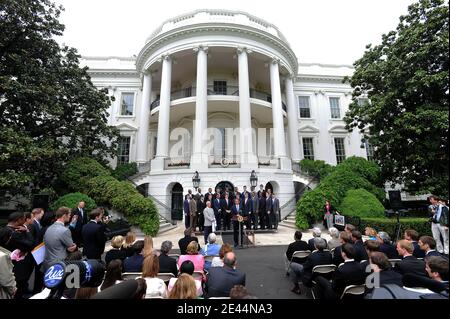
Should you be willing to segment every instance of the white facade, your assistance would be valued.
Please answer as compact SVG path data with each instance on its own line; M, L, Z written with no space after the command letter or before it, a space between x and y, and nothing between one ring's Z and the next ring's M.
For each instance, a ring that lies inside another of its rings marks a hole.
M294 174L291 166L306 156L332 164L337 164L336 142L342 159L353 155L366 157L366 149L361 147L361 137L358 132L348 133L342 119L351 101L351 86L342 83L344 76L352 74L352 66L308 64L300 64L285 38L276 27L267 22L243 12L220 10L199 10L167 21L151 34L138 56L128 58L106 57L83 57L82 64L88 66L94 84L100 88L107 88L115 98L109 110L109 123L119 128L122 136L130 138L123 140L121 161L139 162L141 173L134 179L137 184L148 184L149 193L169 208L172 204L172 191L175 184L180 183L184 193L193 188L192 175L197 170L201 178L200 187L204 193L222 181L228 181L241 190L244 185L250 188L249 174L254 169L258 177L258 185L270 182L283 207L282 217L294 210L294 181L303 180ZM163 208L160 204L160 214L167 215ZM116 164L118 159L112 159L112 165Z

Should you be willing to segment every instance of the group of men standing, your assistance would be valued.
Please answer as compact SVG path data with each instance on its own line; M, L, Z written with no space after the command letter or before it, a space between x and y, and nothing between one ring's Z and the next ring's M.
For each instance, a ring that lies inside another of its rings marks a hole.
M207 203L210 202L210 206L214 212L216 226L215 230L231 230L231 224L236 235L239 229L239 223L241 228L245 225L246 229L277 229L280 209L280 201L270 189L265 190L263 185L260 185L260 190L257 192L248 192L246 186L243 187L243 191L239 192L238 186L234 188L234 192L218 189L213 193L210 187L207 193L202 194L200 188L195 195L190 189L184 200L185 227L196 231L197 225L200 231L204 230L205 224L209 224L204 215L204 211L207 207ZM237 215L243 216L244 221L240 223L235 219Z

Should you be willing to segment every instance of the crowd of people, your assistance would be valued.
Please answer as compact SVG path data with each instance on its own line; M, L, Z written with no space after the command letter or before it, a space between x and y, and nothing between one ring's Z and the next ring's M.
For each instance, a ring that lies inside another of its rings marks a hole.
M370 227L365 228L364 236L352 224L346 224L344 231L340 232L334 227L329 228L330 240L326 241L322 236L321 230L317 228L313 229L313 238L307 242L302 240L302 232L298 231L294 234L295 241L289 245L285 254L287 271L286 275L292 278L293 286L292 291L297 294L302 294L301 285L314 290L314 296L319 299L340 299L346 287L353 285L365 285L365 293L359 296L371 297L375 288L390 284L406 289L421 287L425 293L435 293L448 297L448 252L438 253L436 241L432 236L419 236L418 232L412 229L405 230L402 239L394 243L386 232L376 230ZM313 270L317 266L331 266L329 271L321 273Z
M62 261L99 261L104 268L104 280L96 287L65 288L62 298L79 299L99 298L111 296L113 290L117 290L116 294L126 290L131 291L128 298L155 298L186 299L239 296L247 298L252 296L245 290L245 274L238 270L236 257L230 244L220 245L216 243L217 236L214 232L209 232L205 245L201 248L193 228L186 229L184 237L179 240L180 254L170 255L174 243L165 240L158 251L154 248L152 236L145 236L143 240L137 240L135 233L129 231L126 236L114 236L110 242L111 248L105 252L107 219L102 208L97 208L88 213L85 209L85 202L80 202L74 210L62 206L54 213L44 213L39 207L28 214L17 212L10 214L7 226L0 230L0 299L45 299L51 294L51 289L44 286L44 274L56 263ZM42 262L33 257L32 251L43 244L46 250ZM130 272L137 278L127 279L123 276ZM29 287L29 281L34 282L34 287ZM130 279L137 283L129 284Z
M278 199L271 189L265 189L263 185L260 185L260 190L249 192L246 186L243 186L243 191L239 192L238 186L234 188L234 192L231 192L217 188L213 194L211 187L206 194L202 194L200 187L194 195L190 189L185 196L183 206L185 221L185 229L190 228L195 230L204 231L204 239L206 243L209 233L216 231L220 231L233 230L235 247L242 246L243 240L243 232L244 228L248 230L267 229L277 229L280 216L280 203ZM239 222L237 216L242 216L242 222ZM238 237L240 232L241 238Z

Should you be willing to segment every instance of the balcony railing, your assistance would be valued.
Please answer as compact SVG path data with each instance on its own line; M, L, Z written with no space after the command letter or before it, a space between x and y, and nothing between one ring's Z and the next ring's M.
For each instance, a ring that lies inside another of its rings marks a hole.
M207 95L237 96L239 96L239 86L217 86L211 85L207 87ZM171 101L184 98L196 96L196 87L188 87L180 90L175 91L171 92ZM271 103L272 99L270 94L266 92L250 89L249 93L251 98L262 100ZM150 103L150 110L154 109L160 105L160 100L159 98ZM287 111L286 104L282 101L282 107L284 111Z
M187 157L183 157L169 158L164 159L164 168L165 170L176 169L183 169L190 168L190 158L186 156Z
M211 155L209 156L208 167L211 168L238 168L241 166L240 161L240 156L236 155L224 155L226 156L218 155Z
M258 167L261 168L272 168L279 169L280 167L280 163L279 158L275 158L271 156L258 156Z

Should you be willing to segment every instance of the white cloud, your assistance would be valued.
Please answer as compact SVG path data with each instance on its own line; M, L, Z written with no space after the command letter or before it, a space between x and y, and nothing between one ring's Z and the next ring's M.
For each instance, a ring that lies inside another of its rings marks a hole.
M255 1L231 0L221 3L208 0L183 1L179 0L153 1L133 0L56 0L66 8L59 20L67 26L64 35L58 41L77 48L82 55L117 56L130 56L138 54L148 35L164 21L178 15L198 9L209 8L217 9L221 8L245 11L276 25L289 41L300 62L313 62L339 64L351 64L363 54L366 44L379 42L382 34L395 29L398 23L400 15L407 13L407 7L413 0L316 0L305 1L279 0L275 1L261 0Z

